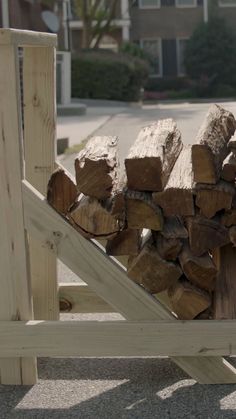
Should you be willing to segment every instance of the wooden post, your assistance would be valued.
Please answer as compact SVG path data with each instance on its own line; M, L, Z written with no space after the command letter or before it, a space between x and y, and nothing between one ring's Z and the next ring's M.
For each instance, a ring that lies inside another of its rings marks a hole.
M216 286L214 294L214 318L218 320L225 319L236 319L236 283L235 279L236 267L236 248L231 245L233 244L229 244L221 248L215 249L213 256L218 269L218 273L216 282Z
M56 123L55 84L55 47L28 47L24 49L23 66L24 118L25 170L26 168L26 179L38 190L44 195L46 195L48 180L55 167L55 145ZM57 262L56 255L47 248L43 247L42 244L30 236L30 260L35 319L56 320L59 318L58 289L57 282Z
M27 240L24 228L21 182L23 176L22 163L22 146L20 100L18 61L18 50L16 46L7 42L0 45L0 55L1 59L0 72L0 198L0 230L1 234L0 253L0 320L28 320L33 318L32 302L29 275L29 266L27 258ZM34 384L37 378L35 358L13 358L0 360L0 384Z

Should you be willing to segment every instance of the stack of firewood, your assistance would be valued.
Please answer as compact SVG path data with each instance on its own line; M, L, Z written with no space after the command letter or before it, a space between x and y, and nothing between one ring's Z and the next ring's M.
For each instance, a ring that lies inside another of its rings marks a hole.
M166 290L173 310L180 319L211 318L213 294L217 276L217 268L214 262L214 250L229 243L236 244L236 208L235 189L236 167L236 122L233 115L219 106L214 104L209 110L193 145L184 146L181 139L181 133L172 119L161 120L143 128L130 150L125 162L125 170L121 173L118 157L118 139L114 137L92 137L75 160L76 183L64 169L60 168L52 175L48 187L48 202L76 228L86 238L106 239L106 253L114 256L129 255L127 273L130 278L153 295Z

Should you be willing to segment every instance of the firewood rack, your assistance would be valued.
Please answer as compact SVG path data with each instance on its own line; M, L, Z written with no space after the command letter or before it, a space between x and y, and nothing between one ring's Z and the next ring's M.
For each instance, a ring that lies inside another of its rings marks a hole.
M55 51L57 40L55 35L2 28L0 35L0 215L1 250L0 255L0 384L24 384L31 385L37 382L36 357L77 356L168 356L194 379L203 384L236 383L236 370L224 356L236 355L235 320L207 321L180 321L156 299L127 277L124 266L113 258L107 256L100 245L83 237L47 204L45 196L48 179L55 167L56 108L55 103ZM59 309L72 312L120 312L126 320L114 322L74 321L59 321ZM88 285L57 284L57 257ZM23 93L20 88L20 76L18 58L19 48L23 48ZM20 101L23 95L23 113Z

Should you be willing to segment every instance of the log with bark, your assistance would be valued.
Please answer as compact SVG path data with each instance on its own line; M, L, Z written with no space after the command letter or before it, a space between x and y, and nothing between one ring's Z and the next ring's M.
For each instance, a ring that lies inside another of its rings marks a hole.
M52 174L48 183L47 194L47 200L50 205L58 212L63 215L67 214L71 206L73 205L79 194L75 183L73 178L70 174L66 169L60 167Z
M232 152L230 152L226 158L224 160L222 166L221 178L229 182L234 182L236 177L236 157L234 153Z
M175 164L168 181L166 186L163 192L157 192L153 193L153 201L162 208L165 216L177 215L188 216L194 215L193 185L192 158L191 145L184 147L179 156Z
M207 252L201 256L197 256L193 254L191 250L187 241L186 241L180 254L179 259L181 267L185 275L190 282L200 288L208 291L212 291L214 289L217 275L217 270L211 256Z
M235 187L231 184L222 180L215 185L201 184L196 184L196 204L200 209L200 214L209 218L214 217L217 212L223 209L228 210L232 207L232 201L235 194Z
M236 122L233 114L218 105L212 105L209 110L203 123L198 133L195 142L197 143L192 146L192 161L193 165L194 181L198 183L203 183L214 184L220 179L222 164L228 153L227 143L235 132L236 126Z
M73 206L68 214L68 218L72 221L73 225L80 231L88 238L111 238L115 236L120 230L119 224L117 220L111 214L97 199L88 197L83 195Z
M116 256L129 255L131 256L136 255L139 253L141 246L141 232L140 230L130 229L126 229L116 234L118 235L115 236L115 237L107 241L106 248L106 253L109 255Z
M170 174L176 160L183 146L180 132L177 127L175 122L171 119L164 119L143 128L139 134L128 155L125 160L125 164L127 176L127 185L129 189L141 191L161 191L167 183Z
M75 169L77 186L79 191L85 195L99 199L105 199L111 196L113 189L116 188L119 164L117 147L118 143L118 138L113 136L98 136L91 138L77 156L75 160Z
M141 285L152 294L158 293L168 288L175 283L182 274L180 266L172 262L167 261L161 258L155 246L152 241L146 243L137 257L134 257L129 260L127 273L129 277L137 283Z
M189 234L189 241L191 250L194 255L200 256L212 249L223 246L229 242L229 233L227 228L220 223L218 218L212 219L208 219L202 216L198 215L194 217L187 217L186 222Z
M172 238L168 239L163 236L159 233L153 232L154 236L154 241L159 254L163 259L170 260L176 260L181 250L183 245L182 241L178 238Z
M156 230L162 230L163 224L163 218L162 211L158 205L153 202L152 195L147 192L143 192L127 190L125 194L125 209L126 217L128 228L140 229L144 228Z
M164 224L161 233L166 239L176 239L174 238L184 239L188 238L188 231L185 226L182 217L178 216L172 216L168 217L164 217Z
M174 284L171 288L169 288L168 294L170 299L173 310L180 320L191 320L204 311L211 305L211 298L210 294L203 290L198 288L185 279L181 279Z

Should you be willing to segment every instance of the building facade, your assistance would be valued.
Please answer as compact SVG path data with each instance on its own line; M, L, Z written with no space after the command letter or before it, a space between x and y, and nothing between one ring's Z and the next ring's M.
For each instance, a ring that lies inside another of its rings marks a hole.
M183 58L186 45L194 30L200 22L207 21L210 2L214 2L218 10L218 15L225 19L236 35L236 0L118 0L112 32L102 39L101 47L116 50L122 42L129 41L137 44L147 51L152 61L152 77L169 77L184 76L185 72ZM41 31L46 31L50 30L42 19L42 12L48 8L56 14L60 21L60 28L58 32L59 50L70 50L75 53L81 49L82 43L82 30L83 24L80 18L76 13L73 0L0 0L0 26Z
M209 1L215 1L215 6L218 10L218 15L226 20L227 23L236 34L236 0L139 0L135 0L130 8L130 18L131 22L130 31L130 40L139 44L153 56L154 61L153 70L153 76L160 77L172 77L185 75L184 60L184 50L188 41L197 25L201 22L208 21Z

